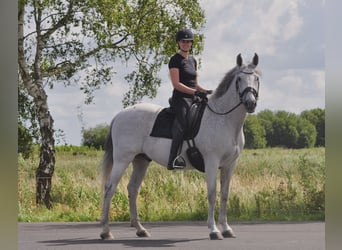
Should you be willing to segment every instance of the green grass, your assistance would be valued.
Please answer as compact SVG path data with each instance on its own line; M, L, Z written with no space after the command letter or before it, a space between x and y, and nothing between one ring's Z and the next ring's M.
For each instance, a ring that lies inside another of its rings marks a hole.
M228 209L228 221L267 220L324 220L325 178L325 148L301 149L296 150L276 148L271 149L245 150L240 155L236 169L232 179ZM18 220L27 222L48 221L94 221L99 219L101 215L101 192L100 188L101 182L99 165L103 152L89 149L73 147L57 148L55 171L52 182L52 191L53 207L50 211L44 207L35 205L35 172L38 165L38 156L25 160L19 156L18 163L18 197L19 211ZM207 204L206 185L204 175L196 170L188 171L169 171L152 162L140 190L138 201L139 213L142 220L151 221L186 220L206 220L207 214ZM129 208L126 188L131 171L130 166L118 186L116 194L112 200L110 215L110 220L121 221L129 221Z

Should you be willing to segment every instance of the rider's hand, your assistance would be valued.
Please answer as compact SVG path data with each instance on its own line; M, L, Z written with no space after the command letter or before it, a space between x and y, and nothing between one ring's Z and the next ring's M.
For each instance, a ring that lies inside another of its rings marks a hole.
M195 96L197 96L203 99L207 97L207 93L206 92L202 92L198 90L195 91Z

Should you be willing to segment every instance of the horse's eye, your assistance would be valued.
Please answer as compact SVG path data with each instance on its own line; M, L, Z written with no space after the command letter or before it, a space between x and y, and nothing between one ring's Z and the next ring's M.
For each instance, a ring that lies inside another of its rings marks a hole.
M258 81L259 81L259 77L257 76L255 76L255 80Z

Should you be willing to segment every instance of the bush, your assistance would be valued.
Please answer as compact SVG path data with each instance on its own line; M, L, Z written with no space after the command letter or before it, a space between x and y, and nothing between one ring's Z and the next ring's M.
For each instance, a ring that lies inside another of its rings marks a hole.
M93 147L97 149L103 149L105 144L106 139L109 128L109 126L105 124L100 124L93 128L87 129L84 130L83 133L82 145L90 147Z
M303 188L303 195L305 210L308 213L316 212L325 211L325 171L324 162L320 164L319 162L310 162L307 155L303 155L305 156L300 157L299 169L300 179L300 183Z
M307 120L316 127L317 137L315 145L316 147L320 147L325 146L325 110L323 110L319 108L308 111L303 111L300 116L302 118Z
M245 141L245 148L254 149L261 148L265 148L266 146L266 133L265 129L258 120L256 116L255 115L251 115L247 117L244 127Z

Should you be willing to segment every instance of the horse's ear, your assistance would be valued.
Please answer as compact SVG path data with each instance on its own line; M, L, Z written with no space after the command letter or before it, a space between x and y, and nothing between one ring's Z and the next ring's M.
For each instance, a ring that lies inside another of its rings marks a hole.
M242 62L243 62L241 55L241 53L239 53L237 57L237 64L240 68L242 66Z
M259 59L258 55L255 53L253 59L253 65L256 66L258 65Z

